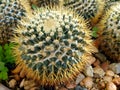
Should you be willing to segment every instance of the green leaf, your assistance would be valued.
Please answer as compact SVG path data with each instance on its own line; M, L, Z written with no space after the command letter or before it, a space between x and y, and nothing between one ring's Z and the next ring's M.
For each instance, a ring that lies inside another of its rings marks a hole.
M35 11L38 7L36 5L32 4L32 7Z
M0 61L2 61L4 57L3 54L3 49L1 45L0 48Z
M1 62L0 63L0 71L6 71L7 73L8 70L6 66L5 68L5 63Z
M97 38L98 37L97 32L98 32L98 28L97 27L93 27L92 30L92 37Z
M4 56L4 62L7 63L15 63L15 59L13 55L12 54L12 47L16 46L15 45L14 43L10 43L9 46L7 43L4 47L5 50L4 51L5 58Z
M8 73L4 71L0 72L0 79L5 80L9 79L8 78Z

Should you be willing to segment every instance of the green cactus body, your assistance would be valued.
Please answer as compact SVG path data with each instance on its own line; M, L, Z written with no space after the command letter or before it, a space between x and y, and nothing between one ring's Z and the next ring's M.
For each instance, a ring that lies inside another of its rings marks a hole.
M120 3L119 3L115 5L114 5L109 9L111 10L108 10L98 25L98 26L100 30L99 33L100 31L100 35L99 39L101 40L100 43L100 48L107 56L116 61L120 61Z
M35 14L34 17L30 18L30 21L26 22L23 22L25 26L21 28L21 27L17 30L20 36L15 37L14 42L18 43L19 45L14 49L17 57L17 62L18 66L17 67L13 72L17 72L18 73L22 71L20 70L25 70L25 75L29 78L31 78L37 81L42 85L54 85L66 82L73 78L81 71L83 67L86 63L92 56L92 53L97 52L97 50L92 44L92 42L90 38L90 30L86 27L86 23L83 18L78 16L72 11L67 10L63 9L50 9L52 10L46 9L42 9Z
M64 6L74 9L79 15L81 15L86 19L90 20L91 24L93 24L93 25L97 23L103 12L105 4L105 1L103 0L65 0L64 2Z
M10 38L13 37L14 33L13 31L14 29L17 25L20 20L26 15L27 11L30 11L30 8L27 2L28 1L18 0L4 0L0 1L0 43L7 43L5 42L9 41Z

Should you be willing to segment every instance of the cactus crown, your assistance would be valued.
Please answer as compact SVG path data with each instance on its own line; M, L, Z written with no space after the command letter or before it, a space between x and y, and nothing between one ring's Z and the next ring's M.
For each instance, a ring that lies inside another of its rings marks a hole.
M100 32L101 37L100 35L101 42L100 47L102 50L103 51L104 51L106 55L110 57L111 59L120 61L120 7L119 5L120 3L118 3L114 5L109 9L111 10L108 10L102 20L99 24L98 26L99 26L101 34Z
M41 83L39 84L46 85L54 85L62 82L66 82L67 80L72 78L78 74L81 69L85 64L89 57L91 57L91 53L96 51L96 48L92 46L92 44L90 38L90 34L89 30L86 26L85 22L83 18L78 16L72 12L68 10L67 11L63 9L51 9L53 10L45 9L41 9L43 10L37 12L34 16L33 18L30 18L30 22L23 22L25 26L21 28L19 28L18 32L21 36L20 37L16 37L14 41L20 44L15 48L15 49L17 53L17 56L19 67L23 68L27 67L26 71L26 75L29 79L34 77L29 74L31 74L30 72L34 73L35 77L33 78Z
M80 15L82 15L85 19L89 19L93 25L94 24L97 23L101 15L104 8L105 3L104 0L103 1L101 0L65 0L64 3L65 6L68 7L72 8L72 9L76 10L76 12Z

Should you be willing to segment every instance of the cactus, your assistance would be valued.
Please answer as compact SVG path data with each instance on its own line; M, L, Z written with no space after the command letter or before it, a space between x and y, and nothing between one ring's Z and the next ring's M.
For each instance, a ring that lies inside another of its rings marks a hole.
M87 61L92 57L92 53L97 52L97 49L92 45L92 41L90 35L90 30L87 28L86 23L83 18L75 14L73 11L64 9L65 8L59 8L55 9L44 9L38 10L34 16L35 17L30 17L30 19L27 23L27 21L23 22L25 26L18 28L18 32L20 36L16 36L13 41L14 42L18 43L18 45L13 49L15 53L17 61L17 66L13 73L19 73L22 77L26 76L27 78L31 78L37 81L42 85L54 85L67 82L68 81L73 78L83 69L84 65L86 65Z
M32 3L30 4L33 4L39 7L42 7L51 6L49 7L59 5L59 0L28 0Z
M8 42L11 37L13 37L14 33L14 29L17 25L18 23L26 14L27 13L30 11L30 7L27 2L28 1L22 0L3 0L1 1L0 2L0 42L1 44L4 43Z
M65 0L64 2L64 6L74 9L78 14L83 16L84 18L89 20L93 26L95 24L99 21L99 19L101 16L103 12L105 4L105 1L103 0Z
M100 35L98 40L100 40L100 44L99 46L101 51L102 51L110 58L115 61L120 61L120 3L116 3L118 4L111 6L110 10L106 11L106 13L98 25L99 29L100 29L99 33Z

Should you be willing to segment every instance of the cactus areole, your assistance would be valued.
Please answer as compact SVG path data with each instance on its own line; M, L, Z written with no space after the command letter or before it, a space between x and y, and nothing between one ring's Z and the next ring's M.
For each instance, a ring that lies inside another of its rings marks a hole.
M86 23L82 17L78 16L72 11L67 10L62 8L56 9L50 9L52 10L46 9L37 10L33 17L30 17L30 20L26 21L23 21L24 25L24 27L19 27L18 30L17 30L20 36L16 36L13 40L19 44L19 45L14 48L15 52L14 50L17 60L17 68L13 71L16 72L24 72L24 74L28 77L26 78L31 78L37 81L42 85L54 85L67 82L68 81L76 76L83 68L87 61L91 58L92 54L93 53L97 51L95 47L92 44L91 38L90 35L90 30L87 28Z

